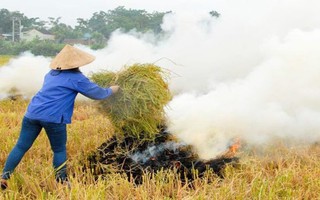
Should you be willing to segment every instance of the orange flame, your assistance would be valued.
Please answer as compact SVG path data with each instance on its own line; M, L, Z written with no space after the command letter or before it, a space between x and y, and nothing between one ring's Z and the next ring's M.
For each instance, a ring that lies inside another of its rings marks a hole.
M228 149L223 155L223 157L234 157L237 152L241 146L241 143L239 138L237 138L232 145L228 147Z
M182 165L180 161L172 161L172 164L174 168L179 169Z

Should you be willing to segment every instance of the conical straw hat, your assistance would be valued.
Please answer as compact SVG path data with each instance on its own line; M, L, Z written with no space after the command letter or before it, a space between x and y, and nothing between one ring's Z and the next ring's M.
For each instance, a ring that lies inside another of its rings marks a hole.
M83 66L90 63L95 60L95 57L79 49L67 44L58 54L52 61L50 65L50 68L57 70L64 70L76 68Z

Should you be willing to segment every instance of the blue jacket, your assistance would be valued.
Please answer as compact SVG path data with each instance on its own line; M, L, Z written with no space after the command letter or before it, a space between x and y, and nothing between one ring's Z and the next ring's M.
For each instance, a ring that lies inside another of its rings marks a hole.
M28 118L47 122L68 124L71 123L71 119L73 112L75 99L78 93L80 93L87 97L92 99L99 100L104 99L108 97L112 94L112 90L109 88L102 88L97 85L93 83L79 71L64 70L62 71L52 70L46 74L43 85L41 89L32 99L28 107L27 111L25 115Z

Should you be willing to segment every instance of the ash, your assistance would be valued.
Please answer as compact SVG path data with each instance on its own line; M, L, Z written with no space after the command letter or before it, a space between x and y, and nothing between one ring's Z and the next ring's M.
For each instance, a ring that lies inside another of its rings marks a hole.
M119 138L115 136L105 142L94 152L88 156L86 165L84 163L84 169L90 171L97 177L106 175L110 173L125 173L130 181L133 181L137 184L141 184L143 174L147 173L156 173L160 170L166 169L170 170L171 169L180 176L180 179L185 182L186 180L191 181L195 178L195 171L197 171L197 175L200 179L207 170L211 170L223 179L223 170L227 164L236 165L240 159L236 157L221 157L206 161L199 158L192 146L178 141L173 135L167 132L165 128L162 128L156 138L152 141L144 140L131 137Z

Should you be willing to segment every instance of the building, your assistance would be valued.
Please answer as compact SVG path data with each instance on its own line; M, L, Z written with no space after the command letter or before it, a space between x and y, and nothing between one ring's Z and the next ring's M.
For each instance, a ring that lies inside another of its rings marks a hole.
M47 32L39 31L35 29L32 29L21 33L21 35L20 40L31 41L37 38L37 39L42 40L55 40L55 36Z
M0 40L11 40L12 36L12 34L0 34Z

